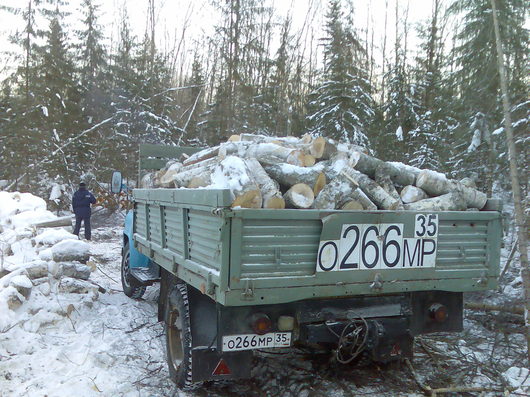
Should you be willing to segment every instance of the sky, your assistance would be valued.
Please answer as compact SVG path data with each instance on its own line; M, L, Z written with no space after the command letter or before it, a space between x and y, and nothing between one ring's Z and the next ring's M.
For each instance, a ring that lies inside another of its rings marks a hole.
M211 0L155 0L157 12L156 19L156 39L159 48L164 51L175 51L183 36L186 37L179 49L184 53L193 51L195 39L204 35L213 34L218 18L211 5ZM363 30L369 24L370 36L373 32L376 50L375 57L382 58L381 50L385 28L385 9L388 5L387 23L388 47L392 49L395 35L395 6L397 1L399 5L398 26L402 35L405 17L408 9L408 19L410 26L429 17L432 9L432 1L428 0L343 0L344 8L348 9L348 4L354 4L354 21L357 28ZM104 26L108 46L112 47L117 40L121 9L125 6L135 35L142 37L146 28L146 13L149 0L99 0L101 13L100 22ZM310 8L313 12L309 18L315 37L320 36L324 17L327 7L327 0L271 0L277 10L279 23L289 13L293 18L292 26L294 31L299 30L304 24ZM14 48L9 44L7 36L23 28L21 17L15 17L4 11L0 11L0 46L2 50ZM79 26L80 8L81 0L70 0L70 32ZM27 4L27 0L0 0L0 6L23 6ZM413 49L417 42L413 28L408 35L410 48ZM13 63L12 59L4 56L0 64L0 73L5 72L6 63ZM46 27L47 23L41 19L41 26Z

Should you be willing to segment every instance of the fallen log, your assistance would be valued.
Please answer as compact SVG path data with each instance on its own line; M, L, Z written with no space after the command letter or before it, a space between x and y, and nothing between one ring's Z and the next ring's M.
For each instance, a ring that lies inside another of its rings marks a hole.
M308 185L301 183L293 185L283 196L287 208L293 208L306 209L310 208L313 204L314 200L314 194L312 189Z
M449 193L436 197L422 200L409 204L405 204L405 210L422 211L461 211L466 210L466 203L463 195L460 191L457 191Z
M479 311L496 311L503 312L520 315L524 315L524 307L499 305L487 304L471 302L467 302L463 305L467 309Z
M485 206L487 199L487 195L475 189L465 186L460 182L447 179L445 175L434 171L424 170L419 173L416 179L416 186L422 189L430 195L434 196L438 196L457 191L461 191L468 208L476 208L481 209Z
M35 227L38 228L50 228L57 227L72 226L72 217L70 216L62 216L64 217L60 217L53 220L38 222L31 225Z
M429 196L421 189L415 186L411 185L406 185L402 190L400 196L403 203L406 204L412 203L429 198Z
M272 179L256 159L250 158L252 159L246 159L245 162L252 176L259 186L261 192L263 203L263 208L281 209L285 208L285 201L280 191L278 182Z

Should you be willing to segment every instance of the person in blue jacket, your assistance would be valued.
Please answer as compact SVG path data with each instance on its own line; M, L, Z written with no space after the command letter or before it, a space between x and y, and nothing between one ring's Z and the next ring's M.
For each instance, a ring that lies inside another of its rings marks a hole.
M91 240L91 226L90 222L91 214L91 204L95 204L96 200L94 196L91 192L86 189L86 185L83 181L79 184L79 188L74 194L72 200L72 205L76 220L75 228L73 233L78 236L80 231L81 226L81 222L84 222L85 239Z

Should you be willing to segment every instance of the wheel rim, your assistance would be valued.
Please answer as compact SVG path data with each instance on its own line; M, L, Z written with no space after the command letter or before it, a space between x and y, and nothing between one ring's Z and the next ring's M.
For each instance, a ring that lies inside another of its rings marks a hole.
M169 319L167 331L168 343L169 350L171 358L171 364L176 372L184 358L183 344L181 336L182 330L182 317L177 309L173 309L169 314Z
M124 285L128 288L130 288L129 278L130 274L130 254L131 253L127 252L124 258L122 268L122 278Z

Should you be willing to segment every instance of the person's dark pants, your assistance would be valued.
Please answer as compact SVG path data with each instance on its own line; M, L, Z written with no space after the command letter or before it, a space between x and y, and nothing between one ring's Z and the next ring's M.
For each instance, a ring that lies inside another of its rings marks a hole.
M85 223L84 224L84 229L85 237L87 240L91 240L91 225L90 221L91 215L90 213L77 213L75 214L76 222L73 234L79 236L79 234L81 226L81 222Z

